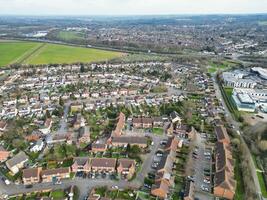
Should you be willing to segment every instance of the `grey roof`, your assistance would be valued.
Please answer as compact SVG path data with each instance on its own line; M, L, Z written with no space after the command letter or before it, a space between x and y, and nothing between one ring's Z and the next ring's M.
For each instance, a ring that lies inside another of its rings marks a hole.
M147 144L147 138L145 137L131 136L127 137L129 136L125 136L121 137L113 137L112 140L113 143L120 143L135 144Z
M16 165L24 161L26 161L30 158L22 151L21 151L12 158L7 161L6 160L6 165L11 168Z
M74 164L76 161L77 165L79 165L84 166L89 160L89 158L87 157L75 157L74 160Z

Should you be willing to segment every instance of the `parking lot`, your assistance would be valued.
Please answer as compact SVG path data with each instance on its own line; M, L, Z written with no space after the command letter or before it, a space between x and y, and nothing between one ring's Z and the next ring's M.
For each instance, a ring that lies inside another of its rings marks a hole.
M116 179L116 175L111 173L103 173L105 172L100 173L96 172L96 173L91 172L87 173L83 172L77 172L75 175L76 178L81 179L105 179L114 180Z
M211 198L210 194L212 190L212 151L209 147L208 149L205 144L206 140L206 134L201 133L203 134L198 133L196 137L196 141L195 146L192 153L194 170L193 176L188 178L193 180L195 184L195 189L196 193L195 196L200 200L207 200ZM202 193L199 196L198 193Z

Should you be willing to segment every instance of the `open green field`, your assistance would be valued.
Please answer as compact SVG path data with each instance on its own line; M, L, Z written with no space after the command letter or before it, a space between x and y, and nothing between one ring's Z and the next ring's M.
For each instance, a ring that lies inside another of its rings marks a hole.
M21 58L26 54L31 51L35 48L40 44L36 43L26 42L28 43L22 42L15 42L8 41L10 42L0 42L0 66L3 66L14 63L15 62Z
M111 51L107 51L95 49L70 46L54 44L31 42L9 41L0 41L0 66L4 66L16 63L21 64L31 64L35 65L42 64L52 64L71 63L82 62L87 63L100 61L104 61L119 57L123 55L122 53Z
M85 38L85 34L81 32L69 31L60 31L57 36L60 40L61 39L65 41L78 40L84 40Z
M228 69L239 65L239 63L234 61L228 60L223 60L225 61L221 61L217 63L218 62L211 62L209 63L208 72L211 73L215 73L219 70L223 71Z

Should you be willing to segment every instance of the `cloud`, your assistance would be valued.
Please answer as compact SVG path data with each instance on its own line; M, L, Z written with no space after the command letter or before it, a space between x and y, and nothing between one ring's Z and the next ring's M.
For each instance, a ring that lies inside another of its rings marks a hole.
M267 0L225 0L221 1L215 0L0 0L0 14L43 15L120 15L143 14L195 14L218 13L267 13Z

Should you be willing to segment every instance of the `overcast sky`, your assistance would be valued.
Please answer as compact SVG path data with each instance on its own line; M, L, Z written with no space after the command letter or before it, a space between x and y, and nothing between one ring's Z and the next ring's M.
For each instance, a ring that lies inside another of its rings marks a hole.
M267 0L0 0L0 15L10 14L19 15L140 15L163 14L212 14L217 13L221 14L255 13L267 13Z

